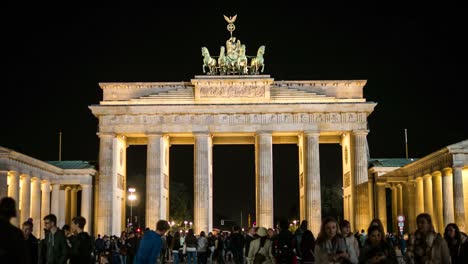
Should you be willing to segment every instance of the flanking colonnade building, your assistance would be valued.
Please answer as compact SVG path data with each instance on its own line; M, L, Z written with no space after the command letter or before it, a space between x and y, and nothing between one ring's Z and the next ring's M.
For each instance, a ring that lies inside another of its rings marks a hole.
M85 217L90 224L85 226L85 231L92 230L93 186L93 178L97 173L92 164L84 161L55 161L45 162L7 148L0 147L0 197L8 196L15 199L17 207L17 217L12 219L12 223L19 226L30 218L33 220L33 234L38 238L43 238L43 218L49 214L55 214L57 217L57 225L60 229L65 224L69 224L72 218L78 215Z

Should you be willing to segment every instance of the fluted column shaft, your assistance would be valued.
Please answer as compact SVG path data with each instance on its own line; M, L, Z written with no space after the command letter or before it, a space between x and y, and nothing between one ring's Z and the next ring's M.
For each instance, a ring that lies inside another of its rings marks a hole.
M84 232L89 232L90 228L92 225L91 213L92 207L92 187L93 186L84 184L82 185L81 186L82 190L81 199L81 216L85 218L87 222L87 223L84 228Z
M0 198L5 197L8 195L8 171L4 170L6 171L1 170L3 171L0 171Z
M107 134L99 133L100 140L99 161L99 179L97 203L97 208L98 206L96 221L97 219L97 233L102 234L112 235L112 229L113 217L112 213L113 205L113 183L112 179L113 169L113 153L114 151L113 140L116 136L112 134Z
M461 231L465 232L465 220L464 197L463 186L462 167L460 166L455 166L452 168L453 174L453 183L454 205L454 211L455 222L458 226L460 230Z
M255 149L256 163L256 205L257 225L268 228L273 228L273 173L272 154L272 136L271 132L257 132Z
M78 189L76 187L72 187L71 189L71 193L70 206L71 207L70 218L72 219L77 216L77 195Z
M51 214L53 214L57 216L58 218L59 212L60 201L59 203L60 196L60 185L58 184L52 184L52 191L51 210Z
M21 175L21 214L20 223L27 221L30 216L30 212L31 206L30 208L31 190L31 177L28 175L25 174Z
M319 142L319 132L313 132L305 131L304 134L303 150L304 162L305 198L306 218L308 221L310 230L315 234L319 233L322 219L321 218L321 199L320 176L320 165Z
M402 186L403 185L399 184L395 187L397 188L397 214L403 214L403 193Z
M424 213L425 210L424 205L424 189L423 178L421 177L417 177L416 180L416 196L415 200L416 204L416 216L422 213Z
M209 232L212 228L210 225L210 217L212 209L210 205L210 194L209 190L210 185L212 152L212 143L210 134L206 132L206 133L195 133L194 157L195 161L194 162L195 166L194 175L194 215L195 233L199 234L202 231Z
M42 228L40 228L41 232L41 238L44 238L43 222L44 217L50 214L50 195L51 189L50 182L48 181L43 181L41 187L42 191L41 206L41 217L40 221L41 225Z
M416 190L415 192L416 187L416 183L413 181L409 181L406 185L406 189L405 191L407 194L408 199L407 204L404 204L408 207L407 212L406 219L405 223L408 227L409 232L413 232L416 228Z
M363 198L369 196L362 194L361 186L360 185L368 181L368 169L367 146L367 141L366 137L369 131L365 130L363 131L353 131L352 135L353 137L353 150L354 158L353 171L354 189L355 187L354 198L354 223L355 225L353 230L367 229L368 225L370 221L369 216L368 199L364 200ZM367 186L365 189L367 190Z
M424 193L424 208L425 212L431 215L432 218L434 214L433 205L434 200L433 202L432 180L432 176L430 175L426 175L423 177Z
M163 175L161 163L162 155L163 138L161 134L152 134L148 135L147 158L146 192L146 224L148 228L155 229L156 227L156 223L160 218L161 196L162 188L161 184Z
M31 211L30 215L33 220L35 227L33 230L33 234L37 237L40 237L41 230L40 226L41 220L41 180L38 178L34 178L31 182L31 198L30 202L31 206Z
M64 188L65 189L60 189L59 192L58 214L56 215L57 217L57 226L61 229L63 225L66 224L66 198L67 194L66 193L66 189Z
M65 224L68 224L68 226L71 222L71 187L66 187L65 190L65 209L64 213L65 215L64 220L65 218Z
M442 170L442 183L443 203L444 201L443 210L443 214L444 226L445 226L450 223L454 223L455 222L454 213L454 203L453 184L453 180L452 171L450 168L446 168Z
M392 196L391 194L392 200L392 204L391 202L392 210L392 222L393 232L397 232L398 230L397 222L398 208L398 189L396 186L392 186L391 191L392 189Z
M16 213L17 217L11 219L13 225L18 226L19 222L19 216L20 218L19 211L19 198L20 190L19 185L20 187L20 182L18 173L14 171L10 171L9 176L10 177L8 191L8 196L12 198L16 201Z
M376 209L377 213L377 217L381 220L384 227L384 231L387 232L387 226L386 197L386 189L385 184L381 183L377 183L376 187L377 191L377 204Z
M435 219L434 224L434 226L439 233L443 234L445 226L444 227L443 218L443 202L442 197L443 199L442 188L442 180L440 172L439 172L432 174L433 192L433 199L434 199L433 203L434 209L433 207L434 213L433 218Z

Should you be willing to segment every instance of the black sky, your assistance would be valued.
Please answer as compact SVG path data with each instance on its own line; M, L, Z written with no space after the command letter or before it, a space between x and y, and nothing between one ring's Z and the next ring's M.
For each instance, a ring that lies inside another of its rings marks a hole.
M235 8L163 8L75 9L39 11L16 8L4 9L2 18L3 54L1 62L4 75L0 96L2 105L0 145L43 160L56 160L58 151L58 131L63 131L63 159L96 160L98 155L97 120L88 109L88 105L97 104L103 98L98 82L189 81L194 75L201 74L202 59L199 48L204 45L214 52L229 38L223 15L238 15L235 34L247 47L247 54L254 54L260 45L266 44L266 73L278 80L333 80L366 79L364 94L367 100L379 103L368 120L370 132L368 138L371 157L405 157L404 128L408 129L410 157L421 157L445 146L466 139L468 135L466 100L466 83L463 79L466 68L466 29L462 27L464 18L454 5L453 9L440 8L435 12L401 9L379 9L334 7L325 9L312 9L304 6L284 7L277 9L243 7ZM215 177L225 172L244 175L238 183L216 179L220 188L215 193L215 211L231 207L231 200L223 195L233 184L238 188L246 188L239 207L233 209L232 218L241 210L252 211L254 195L252 186L253 154L251 146L215 147ZM281 186L290 182L287 177L297 175L297 150L292 146L275 146L275 184ZM341 157L337 146L323 146L322 170L333 169ZM294 200L276 209L280 216L286 215L291 206L296 205L297 185L291 194L280 190L274 200ZM185 162L187 168L193 166L188 147L181 146L170 152L174 158ZM171 167L171 178L190 181L190 172ZM130 151L135 157L131 164L140 164L146 150L132 147ZM339 179L339 172L324 171L325 179ZM246 163L241 167L231 166L233 156ZM128 172L129 178L138 173L138 168Z

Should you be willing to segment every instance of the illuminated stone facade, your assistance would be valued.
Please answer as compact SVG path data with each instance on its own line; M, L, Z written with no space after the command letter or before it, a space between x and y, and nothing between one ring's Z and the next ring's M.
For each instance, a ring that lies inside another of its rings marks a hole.
M406 165L393 167L383 166L389 160L372 160L369 172L370 182L376 191L371 194L375 201L373 205L376 211L376 216L381 219L385 227L392 226L393 231L398 230L396 216L402 214L406 217L404 232L410 232L416 230L416 216L421 213L429 213L432 217L436 231L443 233L446 225L450 223L456 223L462 231L466 231L468 222L468 171L468 139L461 142L451 145L417 160L407 160ZM386 210L386 202L385 189L391 190L392 198L391 204L392 210L392 223L388 223L389 217Z
M267 75L250 76L197 76L189 82L131 83L100 83L104 97L100 104L90 106L91 111L99 120L100 154L100 167L96 200L97 232L103 234L119 234L125 224L121 209L125 201L126 149L127 145L148 145L148 153L146 197L146 225L153 229L158 219L169 219L169 147L175 144L194 144L194 215L194 227L196 232L212 230L213 179L212 170L212 145L217 144L255 144L256 160L256 217L257 225L273 228L273 193L272 144L297 144L299 149L299 174L297 178L300 192L300 218L309 220L309 226L317 235L321 221L320 170L319 144L340 143L343 148L343 174L345 179L344 196L348 207L344 215L357 228L367 227L370 216L366 195L358 195L357 187L361 184L367 184L367 118L376 105L363 99L363 87L367 81L275 81Z
M6 148L0 147L0 197L8 196L14 198L17 204L17 218L12 218L12 223L18 226L32 217L34 226L33 233L37 238L44 238L42 218L51 213L57 215L57 226L61 228L65 224L70 224L72 218L79 215L84 216L87 222L85 227L85 231L91 231L94 224L92 215L93 193L92 194L93 178L97 172L94 168L94 166L82 161L61 161L45 162ZM80 192L81 198L80 204L78 202L78 192ZM78 203L82 206L78 210Z

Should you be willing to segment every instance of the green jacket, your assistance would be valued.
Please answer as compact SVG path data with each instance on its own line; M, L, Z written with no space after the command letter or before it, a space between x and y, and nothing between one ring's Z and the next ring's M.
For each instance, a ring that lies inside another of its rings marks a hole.
M47 264L62 264L66 263L67 259L67 253L68 247L65 236L62 230L57 230L53 235L50 231L46 238L46 248L47 256L46 254Z

